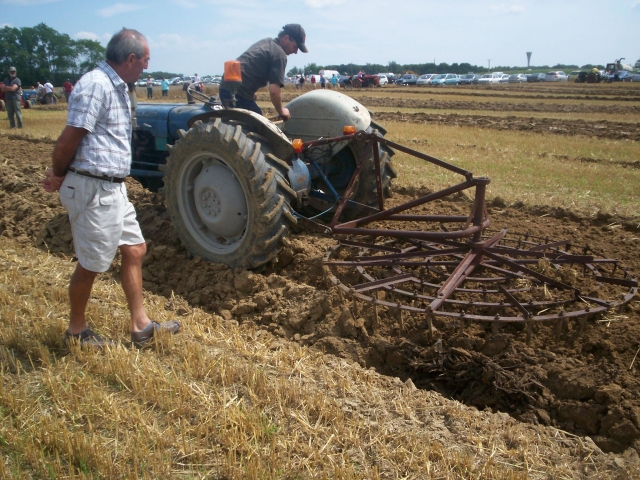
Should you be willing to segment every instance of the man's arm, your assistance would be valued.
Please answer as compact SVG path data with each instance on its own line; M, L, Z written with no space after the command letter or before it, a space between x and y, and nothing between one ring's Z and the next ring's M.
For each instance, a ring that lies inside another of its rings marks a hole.
M19 89L19 85L17 84L13 84L9 86L5 85L2 86L2 91L6 93L14 92L18 90Z
M46 191L51 192L59 190L61 185L64 180L68 166L74 157L81 141L88 132L85 128L74 127L67 125L56 142L52 156L52 167L46 172L47 178L41 181L41 184Z
M276 110L282 119L286 121L290 118L290 114L288 109L282 106L282 98L281 89L278 84L271 83L269 85L270 99Z

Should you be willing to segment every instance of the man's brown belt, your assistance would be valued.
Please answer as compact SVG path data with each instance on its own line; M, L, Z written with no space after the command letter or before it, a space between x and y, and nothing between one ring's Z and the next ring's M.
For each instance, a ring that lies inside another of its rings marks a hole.
M82 170L79 170L73 167L69 167L68 170L78 175L96 179L113 183L123 183L126 178L116 177L112 177L96 175L90 173Z

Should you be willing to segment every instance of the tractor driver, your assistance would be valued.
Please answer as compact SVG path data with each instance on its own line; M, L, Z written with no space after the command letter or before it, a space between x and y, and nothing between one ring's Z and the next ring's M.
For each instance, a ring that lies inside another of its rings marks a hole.
M253 111L262 115L262 111L256 102L256 93L258 89L269 84L270 99L276 110L283 120L288 120L290 116L289 110L282 105L281 89L284 85L284 76L287 63L287 56L301 51L307 53L307 48L305 44L306 36L304 29L298 24L286 24L276 38L267 38L259 41L253 45L237 59L241 63L242 82L236 95L236 107ZM231 93L227 88L223 79L220 90L220 99L224 102L231 100Z

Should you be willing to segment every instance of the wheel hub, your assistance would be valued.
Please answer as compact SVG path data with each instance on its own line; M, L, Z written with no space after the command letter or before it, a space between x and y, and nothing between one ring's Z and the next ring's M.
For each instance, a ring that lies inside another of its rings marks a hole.
M222 237L231 238L241 235L246 227L248 215L248 209L242 186L238 179L230 168L219 162L205 165L195 180L193 186L193 197L197 212L204 227L211 232Z

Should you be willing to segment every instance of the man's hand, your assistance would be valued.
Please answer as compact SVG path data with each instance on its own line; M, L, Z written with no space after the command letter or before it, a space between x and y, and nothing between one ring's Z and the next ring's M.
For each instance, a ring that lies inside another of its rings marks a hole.
M291 117L289 110L285 107L282 107L282 111L279 114L280 118L285 121L289 120Z
M270 97L273 105L281 118L285 121L289 120L291 116L289 110L285 107L282 106L282 102L281 91L280 86L276 84L270 84L269 87Z
M40 183L44 190L48 192L52 193L59 190L66 176L56 176L53 172L53 168L50 168L46 173L47 178L43 179Z

